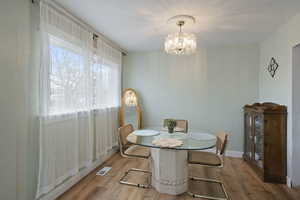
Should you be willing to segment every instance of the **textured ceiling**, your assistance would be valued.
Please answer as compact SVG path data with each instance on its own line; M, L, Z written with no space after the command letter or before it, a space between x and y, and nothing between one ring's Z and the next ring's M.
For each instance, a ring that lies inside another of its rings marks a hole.
M300 0L83 0L55 0L68 10L86 22L128 51L138 51L162 49L165 36L170 33L178 31L176 25L166 23L167 19L178 14L187 14L196 17L196 24L189 26L185 26L182 30L196 33L199 43L210 45L237 44L241 44L258 42L266 38L269 34L277 29L280 25L285 23L289 18L300 12Z

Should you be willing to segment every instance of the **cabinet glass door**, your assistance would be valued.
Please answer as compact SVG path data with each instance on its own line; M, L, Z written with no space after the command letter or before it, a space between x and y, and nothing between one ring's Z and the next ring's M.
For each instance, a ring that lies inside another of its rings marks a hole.
M250 159L252 159L252 125L253 121L252 123L252 118L251 114L247 113L246 112L244 116L245 124L245 135L244 150L245 156L249 158Z
M263 168L263 118L261 115L258 115L254 116L254 158L257 165L261 168Z

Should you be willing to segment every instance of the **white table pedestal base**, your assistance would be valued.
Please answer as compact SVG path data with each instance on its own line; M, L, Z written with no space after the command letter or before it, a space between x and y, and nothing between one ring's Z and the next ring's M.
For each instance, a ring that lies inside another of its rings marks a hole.
M182 194L187 191L188 187L188 171L187 154L187 150L173 150L165 149L151 148L152 164L152 185L158 192L163 193L174 195Z

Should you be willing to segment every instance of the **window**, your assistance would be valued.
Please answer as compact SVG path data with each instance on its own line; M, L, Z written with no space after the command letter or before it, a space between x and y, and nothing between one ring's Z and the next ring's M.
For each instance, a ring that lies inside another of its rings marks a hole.
M58 114L71 112L83 110L87 110L87 98L86 96L87 88L86 84L87 74L84 63L84 58L79 47L73 45L65 41L60 40L54 37L51 37L50 42L50 60L51 65L49 74L50 78L49 105L49 114Z
M99 56L95 55L94 56L94 62L92 70L93 76L93 108L98 109L96 108L113 107L117 107L119 104L119 94L120 90L119 83L120 83L119 79L120 79L118 67L117 65L112 63L103 61Z
M51 37L50 42L50 60L51 66L49 72L50 80L49 103L49 114L58 114L72 112L87 109L86 90L86 76L87 74L84 65L84 58L81 52L80 48L54 37Z
M51 36L49 48L50 52L49 85L49 115L53 115L69 113L109 107L116 107L119 105L120 81L120 72L119 65L105 59L95 51L94 53L90 52L91 56L78 46L53 36Z

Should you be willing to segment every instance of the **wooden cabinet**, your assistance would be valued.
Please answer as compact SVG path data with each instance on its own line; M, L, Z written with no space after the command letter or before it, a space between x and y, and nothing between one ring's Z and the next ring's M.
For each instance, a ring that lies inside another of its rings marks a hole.
M256 104L244 106L244 153L243 155L244 159L262 179L264 182L286 183L287 160L286 155L286 147L287 121L287 108L288 107L272 103L254 103Z

